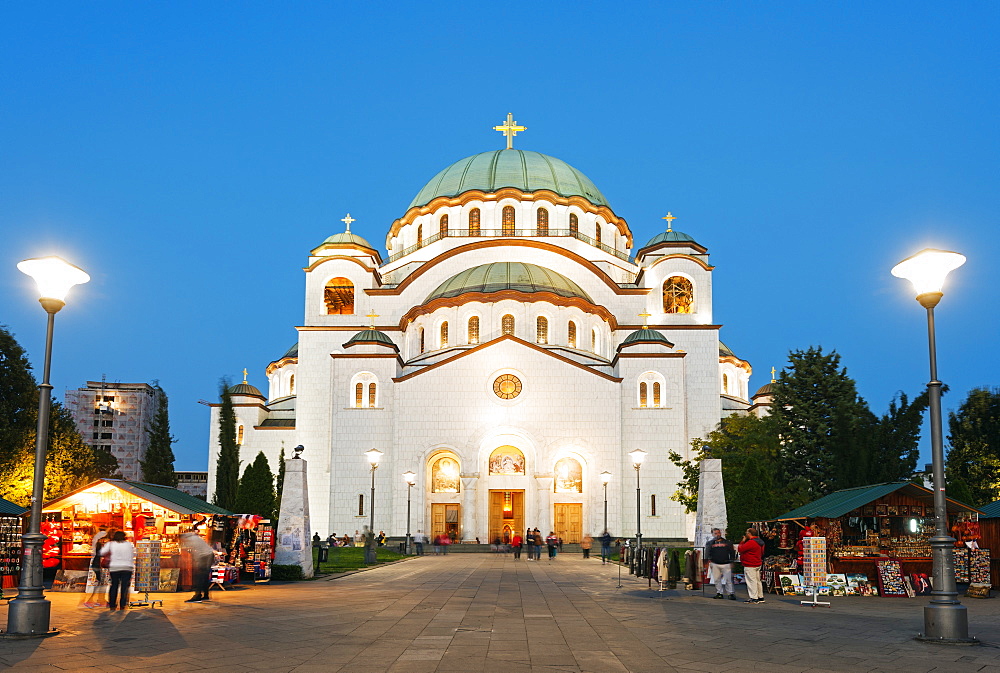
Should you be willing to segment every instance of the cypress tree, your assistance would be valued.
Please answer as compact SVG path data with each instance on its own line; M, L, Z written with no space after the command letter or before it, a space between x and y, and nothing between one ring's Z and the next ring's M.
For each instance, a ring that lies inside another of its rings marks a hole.
M256 514L268 519L274 518L275 500L274 478L267 460L263 452L259 452L254 461L245 470L239 484L239 488L234 511L243 514Z
M216 489L213 499L213 503L227 510L234 511L238 493L239 483L239 447L236 441L236 417L227 380L222 379L220 395L221 399L219 437L219 450L216 469Z
M766 469L760 460L748 457L734 482L727 485L726 491L728 531L726 536L731 540L738 541L753 522L764 520L784 512L777 510L773 498L773 485L770 471Z
M168 398L158 382L154 381L153 387L157 395L157 407L152 420L147 429L149 437L149 443L146 453L141 462L143 482L176 487L178 482L174 466L175 457L172 451L172 444L174 440L170 433L169 425Z
M276 483L276 517L280 507L283 488L285 475L285 453L283 443L282 444L278 459L279 465Z

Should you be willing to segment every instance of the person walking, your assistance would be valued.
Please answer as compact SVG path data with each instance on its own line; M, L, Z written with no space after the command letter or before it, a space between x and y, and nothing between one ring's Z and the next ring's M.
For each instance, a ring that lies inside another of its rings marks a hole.
M612 537L609 531L605 530L600 538L601 546L601 551L602 565L603 565L611 561L611 549Z
M751 528L746 531L746 534L738 547L739 557L744 569L745 580L750 598L745 603L764 603L763 592L760 576L761 567L763 562L764 544L755 528Z
M523 539L519 533L515 533L512 539L511 545L513 553L514 560L520 559L522 546L523 544Z
M555 558L559 539L556 535L554 531L550 531L550 534L546 538L546 543L548 551L548 559L550 562Z
M724 591L730 600L736 600L732 576L732 563L735 558L735 549L733 544L725 538L719 528L713 528L711 532L713 537L705 544L704 555L709 561L709 568L712 581L716 588L715 599L724 599Z
M364 560L367 565L375 564L377 560L376 549L376 538L374 532L366 525L363 529L363 534Z
M414 539L414 543L416 548L416 556L424 556L424 545L427 540L427 536L421 532L423 530L418 529L417 534Z
M92 556L90 562L90 572L94 573L94 578L91 591L85 598L83 605L88 608L103 607L101 603L97 598L99 593L105 593L107 590L107 586L103 581L103 574L101 564L102 557L100 553L102 548L108 541L108 532L103 524L95 533L92 538L91 544L92 548Z
M110 585L108 603L109 610L123 610L127 607L129 590L134 569L135 549L132 543L126 540L125 531L118 530L114 532L112 540L101 548L101 556L109 558L108 566L110 577Z
M189 531L180 536L180 545L182 549L189 557L192 570L192 580L194 595L184 602L198 603L210 600L209 595L211 572L211 567L215 557L213 549L200 535L193 531Z
M581 542L581 547L584 559L589 559L590 551L593 544L593 538L587 532L584 536Z

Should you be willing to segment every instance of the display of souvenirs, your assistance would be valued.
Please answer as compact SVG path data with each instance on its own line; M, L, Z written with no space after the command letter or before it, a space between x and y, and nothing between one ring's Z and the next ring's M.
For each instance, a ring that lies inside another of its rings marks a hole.
M798 575L786 574L781 574L779 577L779 581L783 595L805 595L805 592L802 586Z
M848 586L846 574L840 574L828 573L826 580L826 584L829 588L830 595L835 596L848 596Z
M160 577L160 567L161 545L158 540L142 540L135 544L135 554L134 589L139 592L154 592L159 591Z
M803 538L803 563L804 585L814 587L821 587L826 586L827 571L826 538L814 536Z
M0 517L0 590L4 587L9 588L16 586L18 577L20 573L20 564L22 545L21 536L22 532L21 519L17 517Z
M908 595L901 570L901 564L897 561L893 559L884 559L876 562L878 582L881 595L885 597L907 597Z
M969 569L969 579L970 583L983 584L991 584L990 550L986 549L976 549L970 550Z
M879 546L871 546L851 545L849 546L843 546L837 549L833 552L833 556L840 558L854 558L879 556Z
M931 579L927 573L911 573L908 578L914 591L915 595L925 595L930 593L932 587L931 583Z
M954 553L955 581L958 583L970 583L969 564L970 550L966 548L955 548Z
M848 591L849 595L870 596L878 596L878 591L877 587L873 586L867 575L859 573L847 573Z

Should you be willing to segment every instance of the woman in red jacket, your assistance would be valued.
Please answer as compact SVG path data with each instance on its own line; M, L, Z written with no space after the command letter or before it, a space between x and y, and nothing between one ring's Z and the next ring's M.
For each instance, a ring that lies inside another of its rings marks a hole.
M763 562L764 544L755 528L749 528L738 547L739 556L744 569L745 580L750 598L745 603L764 603L763 592L760 576L761 567Z

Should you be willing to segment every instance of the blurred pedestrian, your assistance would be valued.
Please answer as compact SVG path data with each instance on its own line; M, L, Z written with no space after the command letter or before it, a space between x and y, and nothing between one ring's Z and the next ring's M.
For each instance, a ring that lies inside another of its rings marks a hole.
M715 599L723 599L725 590L730 600L736 600L732 575L732 563L735 558L735 549L733 544L725 538L719 528L713 528L711 532L713 536L705 545L704 554L709 561L710 576L716 588Z
M600 538L601 546L602 565L611 561L611 549L612 537L609 531L605 530Z
M553 560L556 555L558 542L558 538L554 531L550 531L550 533L546 539L546 543L548 551L548 557L549 561Z
M520 559L523 543L523 539L519 533L515 533L512 539L512 543L513 557L516 560Z
M91 541L92 553L88 572L93 573L93 578L90 592L85 598L83 605L88 608L103 607L102 603L97 598L98 594L106 593L108 588L104 580L104 574L101 566L103 557L100 554L101 549L109 541L108 533L106 526L102 525L94 534Z
M424 546L427 541L427 536L421 531L423 530L418 529L417 534L414 538L414 542L416 549L416 555L420 556L424 556Z
M584 536L581 542L581 547L584 559L589 559L590 550L593 544L593 538L587 532Z
M112 611L117 609L123 610L127 607L129 590L134 570L135 549L132 543L126 540L124 531L119 530L114 532L112 540L101 548L101 556L109 557L108 566L110 577L110 585L108 603L108 608Z
M198 603L210 600L209 595L211 580L211 567L215 557L215 553L210 545L196 532L190 531L180 535L180 545L182 549L189 557L192 570L192 580L194 595L184 602Z
M364 560L366 564L375 564L377 560L376 547L376 538L374 532L366 525L363 529L363 535L362 533L364 552Z

